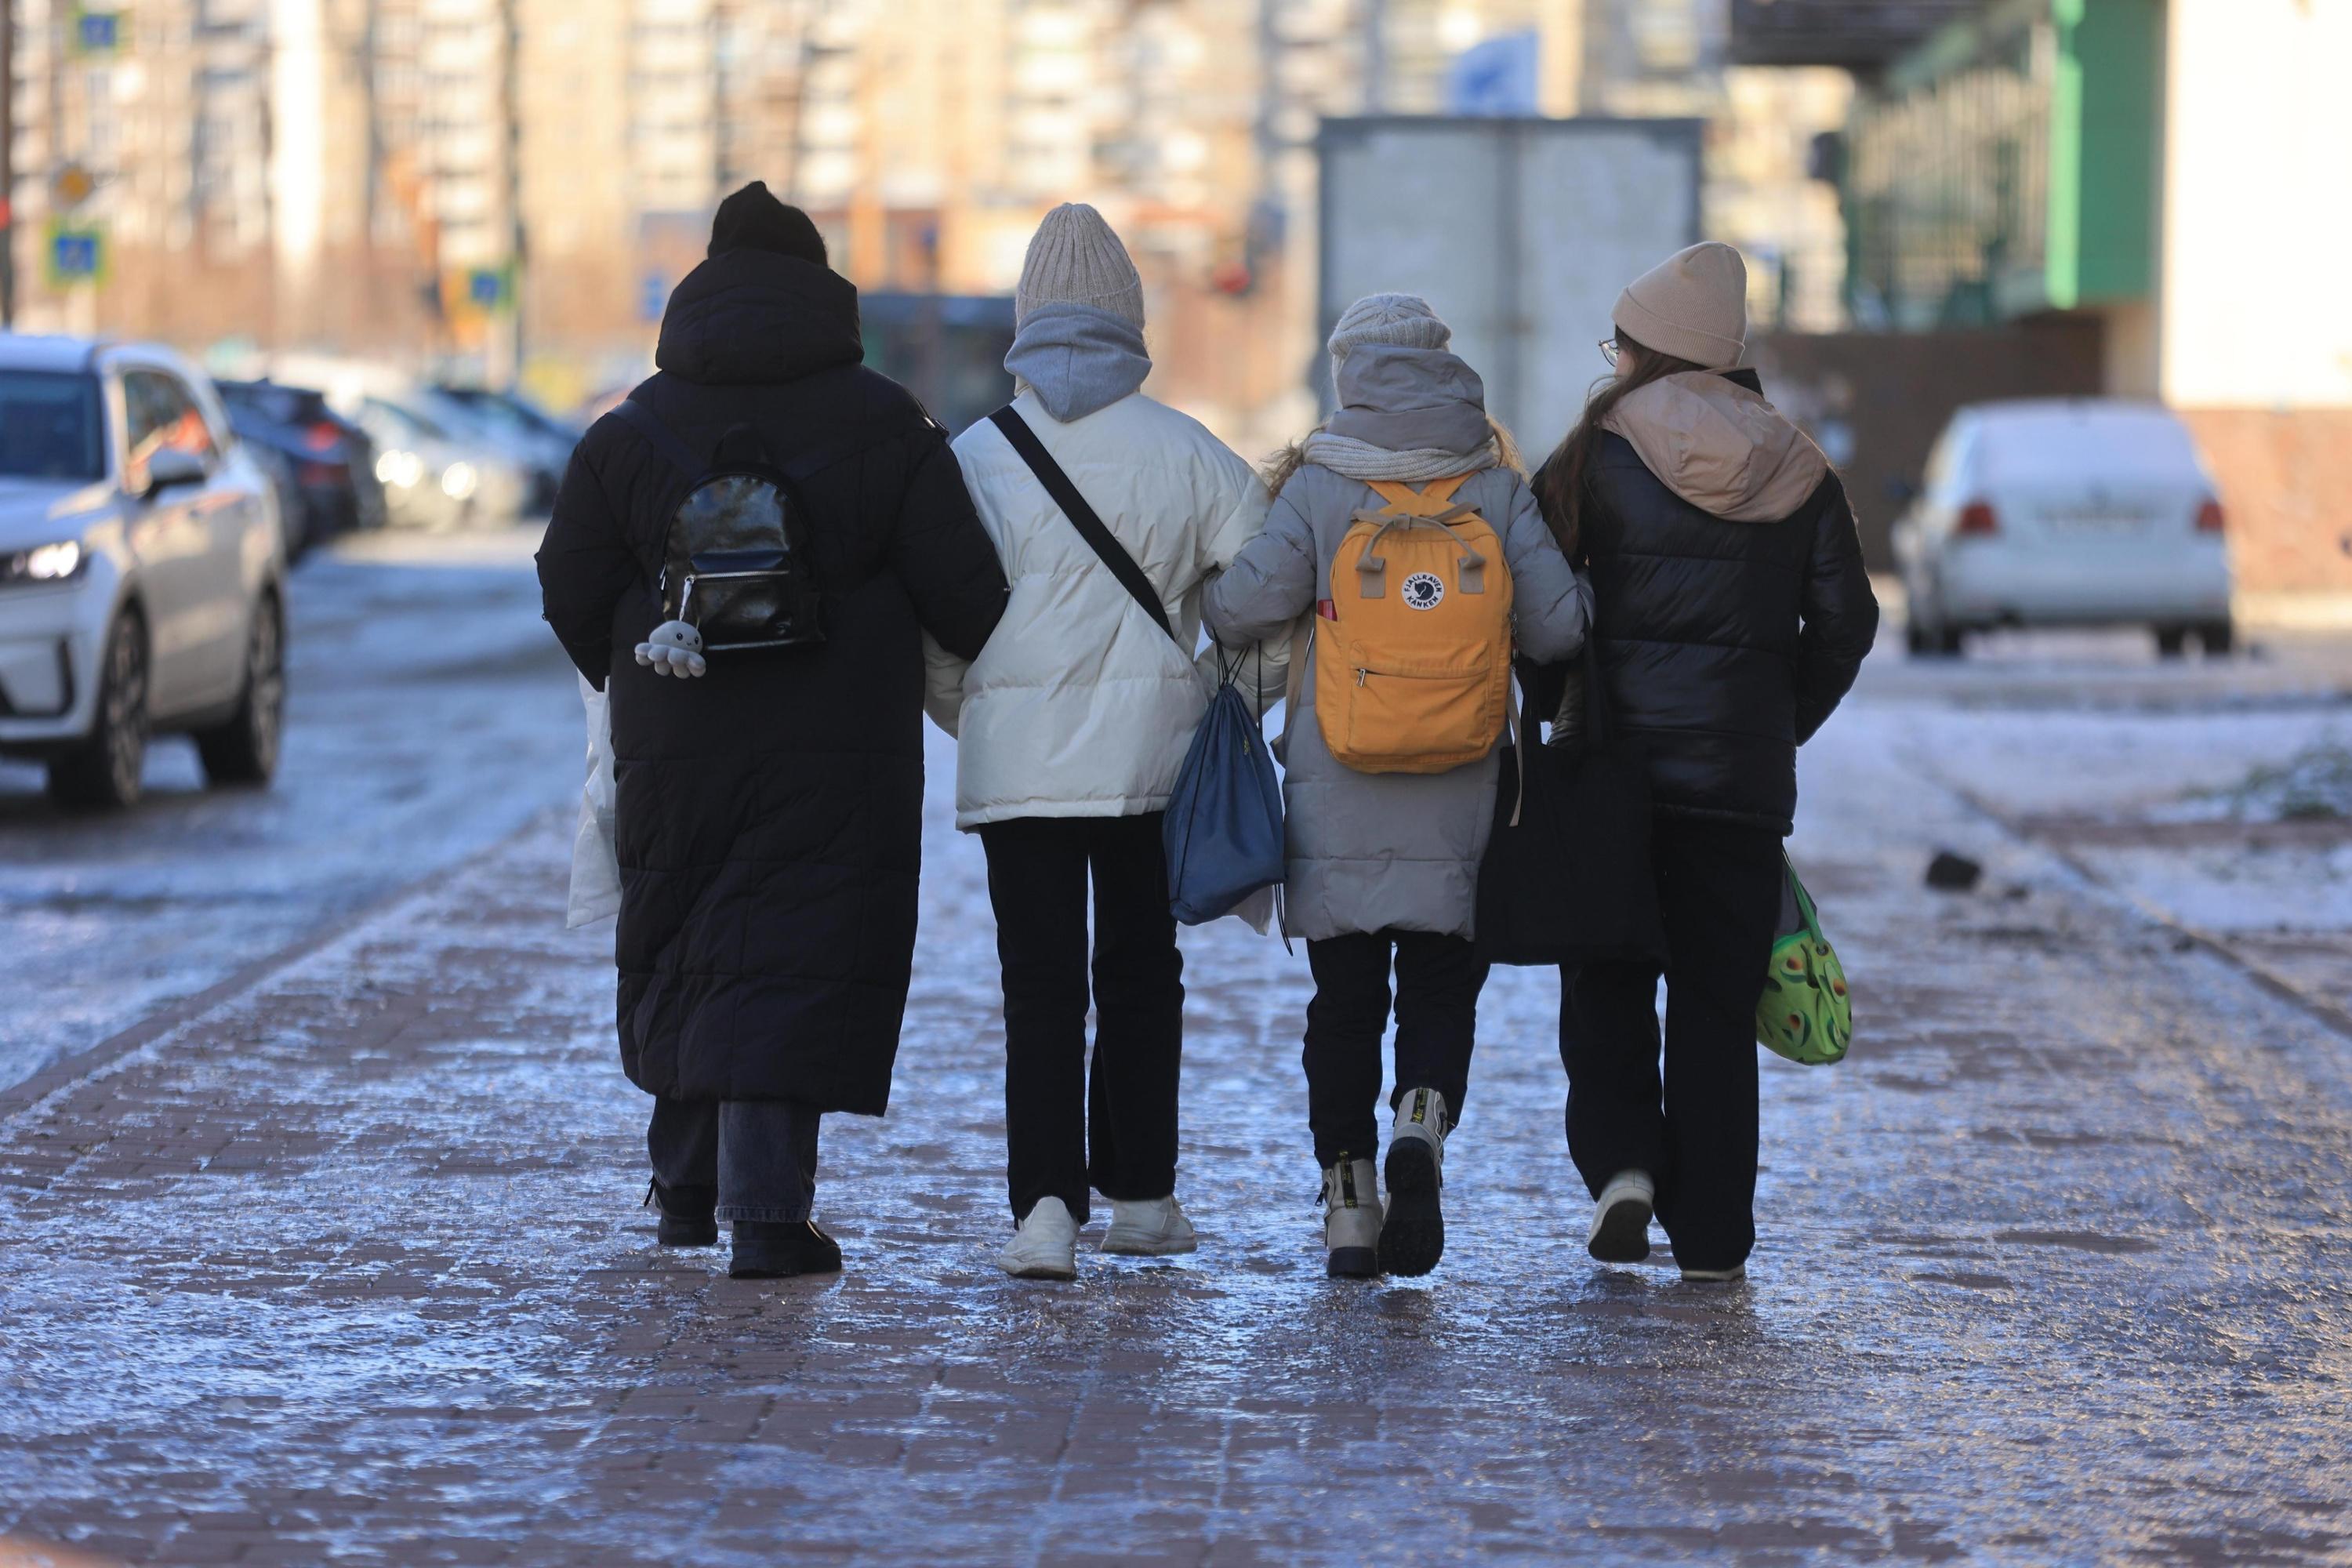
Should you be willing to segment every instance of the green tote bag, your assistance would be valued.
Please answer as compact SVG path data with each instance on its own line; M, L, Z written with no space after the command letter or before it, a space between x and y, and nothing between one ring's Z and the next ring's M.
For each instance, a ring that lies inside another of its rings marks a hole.
M1835 951L1822 931L1816 906L1790 865L1786 869L1779 932L1771 951L1769 972L1758 1005L1757 1026L1759 1043L1778 1055L1803 1065L1826 1065L1843 1060L1851 1046L1853 1031L1852 1006L1844 971Z

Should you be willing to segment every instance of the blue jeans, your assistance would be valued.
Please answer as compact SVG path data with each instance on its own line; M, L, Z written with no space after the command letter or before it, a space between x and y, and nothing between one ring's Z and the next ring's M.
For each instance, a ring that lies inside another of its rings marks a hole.
M820 1111L798 1102L775 1100L689 1101L657 1097L646 1137L654 1174L665 1189L717 1189L717 1218L721 1221L801 1222L811 1217L817 1163Z

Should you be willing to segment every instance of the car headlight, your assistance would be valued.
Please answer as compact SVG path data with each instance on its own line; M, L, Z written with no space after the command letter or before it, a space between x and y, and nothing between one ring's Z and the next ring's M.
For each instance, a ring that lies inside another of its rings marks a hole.
M0 581L14 583L51 583L67 581L79 574L89 558L79 540L68 540L37 546L0 556Z
M463 500L473 495L478 485L478 477L474 466L463 460L450 464L441 476L441 489L451 500Z
M379 456L375 468L376 477L383 483L401 489L407 489L418 482L423 474L423 461L416 454L396 448L386 450Z

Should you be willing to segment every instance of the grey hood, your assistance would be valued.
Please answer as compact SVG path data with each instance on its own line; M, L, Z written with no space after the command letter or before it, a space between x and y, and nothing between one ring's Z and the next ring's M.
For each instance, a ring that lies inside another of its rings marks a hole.
M1152 368L1141 331L1118 315L1089 306L1065 301L1039 305L1022 322L1004 364L1022 388L1034 393L1047 413L1063 424L1079 419L1136 393Z
M1393 451L1436 450L1467 455L1479 452L1493 435L1485 408L1483 381L1466 363L1451 352L1370 343L1354 348L1335 365L1335 384L1339 407L1324 428L1331 435Z

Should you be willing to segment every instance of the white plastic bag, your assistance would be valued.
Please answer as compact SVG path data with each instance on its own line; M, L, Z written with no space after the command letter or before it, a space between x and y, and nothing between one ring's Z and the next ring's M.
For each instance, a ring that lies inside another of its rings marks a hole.
M585 710L587 743L586 770L580 816L574 842L566 929L574 929L617 916L622 895L614 840L615 780L607 696L581 677L580 689Z

